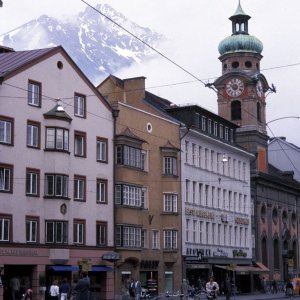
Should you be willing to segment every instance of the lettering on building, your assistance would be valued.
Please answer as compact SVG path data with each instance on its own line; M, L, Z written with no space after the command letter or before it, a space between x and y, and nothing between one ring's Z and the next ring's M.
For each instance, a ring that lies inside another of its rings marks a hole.
M155 260L141 260L140 264L140 268L143 269L157 269L159 264L159 261Z
M208 219L214 219L215 217L213 212L199 210L191 208L186 208L185 210L185 214L191 216L195 216Z
M228 253L222 249L218 248L217 247L216 251L213 252L213 256L216 257L228 257Z
M245 218L237 217L235 218L235 222L236 224L245 225L249 225L249 219Z
M233 257L247 257L247 253L245 252L241 249L237 250L233 250Z
M33 250L17 249L0 249L0 256L25 256L29 257L38 256L38 254L37 250Z

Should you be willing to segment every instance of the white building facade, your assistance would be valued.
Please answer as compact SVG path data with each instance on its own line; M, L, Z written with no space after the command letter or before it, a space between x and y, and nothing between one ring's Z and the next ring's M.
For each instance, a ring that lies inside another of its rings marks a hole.
M251 212L250 179L250 162L255 157L234 144L234 133L236 126L225 120L197 106L188 106L171 109L171 114L189 126L181 128L181 173L182 195L182 241L183 263L183 276L187 278L191 284L197 286L207 280L212 273L220 283L226 279L223 271L231 265L251 265L252 259Z
M8 298L10 279L15 276L19 279L23 290L30 285L36 296L44 291L54 279L61 281L65 276L71 284L77 281L80 268L89 270L94 291L106 299L113 299L113 268L109 262L102 260L102 255L113 250L113 134L114 122L111 108L104 99L61 47L46 49L14 52L5 50L0 56L1 81L0 90L0 241L0 262L4 292L4 298Z

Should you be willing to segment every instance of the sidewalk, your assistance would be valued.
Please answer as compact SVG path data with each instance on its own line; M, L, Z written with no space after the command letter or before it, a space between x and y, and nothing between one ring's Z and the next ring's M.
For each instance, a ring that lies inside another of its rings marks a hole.
M247 294L232 296L231 295L230 300L256 300L275 299L279 299L285 297L286 297L284 292L279 292L275 294L269 293L261 293ZM219 296L218 299L223 300L225 299L225 296Z

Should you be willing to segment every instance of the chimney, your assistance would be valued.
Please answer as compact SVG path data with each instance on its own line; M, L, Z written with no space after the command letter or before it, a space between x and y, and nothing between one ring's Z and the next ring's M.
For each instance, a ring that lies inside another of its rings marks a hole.
M126 102L127 104L135 106L145 99L145 81L146 77L141 76L141 77L130 78L126 79L123 80L124 84L124 90L126 94Z

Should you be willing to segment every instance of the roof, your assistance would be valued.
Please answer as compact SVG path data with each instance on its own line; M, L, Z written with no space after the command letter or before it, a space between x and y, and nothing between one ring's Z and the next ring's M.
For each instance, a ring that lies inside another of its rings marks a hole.
M48 58L49 57L58 53L61 53L67 61L68 61L75 71L90 88L106 107L111 111L113 110L110 105L96 88L67 53L61 45L56 47L41 49L30 50L0 53L0 82L14 76L19 73L25 70L35 64Z
M23 67L50 52L54 50L56 48L46 48L44 49L30 50L24 51L8 52L0 53L0 77L6 77L8 76L15 71Z
M300 147L292 143L285 141L287 140L283 137L274 137L270 139L269 145L276 142L280 142L295 149L295 150L300 151Z

